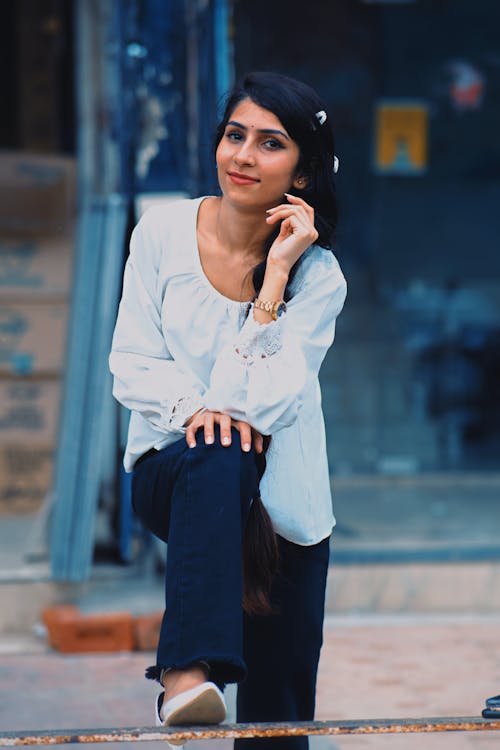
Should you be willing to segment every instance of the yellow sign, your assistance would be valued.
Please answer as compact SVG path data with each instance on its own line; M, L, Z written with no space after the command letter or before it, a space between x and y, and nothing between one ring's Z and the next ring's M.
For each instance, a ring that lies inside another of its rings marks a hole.
M428 110L425 104L413 101L397 100L381 102L378 106L376 113L375 154L375 166L377 171L382 174L403 175L418 175L424 173L428 164L427 152L428 148Z

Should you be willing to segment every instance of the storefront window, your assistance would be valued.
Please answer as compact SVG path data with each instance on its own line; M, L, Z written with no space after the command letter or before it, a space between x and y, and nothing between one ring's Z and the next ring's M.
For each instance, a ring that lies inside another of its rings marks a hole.
M337 180L341 218L336 252L347 276L349 291L346 306L338 322L336 340L321 373L331 469L336 487L339 544L390 536L394 545L405 540L422 551L431 539L454 550L497 543L490 528L498 528L500 433L500 210L500 10L495 0L397 3L311 0L305 15L298 0L288 3L286 16L274 4L235 2L235 46L237 74L253 69L274 69L311 82L323 94L333 118L340 164ZM480 530L469 509L484 505L490 508Z

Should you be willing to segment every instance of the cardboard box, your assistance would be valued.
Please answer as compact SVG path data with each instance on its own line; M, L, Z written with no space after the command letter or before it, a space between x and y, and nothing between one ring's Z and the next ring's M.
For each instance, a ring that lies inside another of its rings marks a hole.
M27 152L14 152L2 151L0 155L0 234L41 235L70 235L74 225L76 205L76 177L75 160L67 157L38 155Z
M60 381L56 379L48 380L22 378L14 379L0 378L0 447L15 444L23 445L28 448L35 445L55 445L57 438L61 390Z
M0 375L21 375L58 374L63 370L68 310L67 303L10 303L0 303Z
M54 454L54 445L0 444L0 513L30 513L39 509L52 485Z
M72 283L73 257L73 239L57 237L46 238L32 237L0 237L0 304L6 301L19 301L23 299L32 302L58 298L67 299L70 295Z

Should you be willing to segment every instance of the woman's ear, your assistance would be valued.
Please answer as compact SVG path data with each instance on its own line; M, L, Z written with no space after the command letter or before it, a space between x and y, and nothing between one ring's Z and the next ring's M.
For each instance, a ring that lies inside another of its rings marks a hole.
M309 180L305 174L298 174L295 178L292 184L294 188L298 190L302 190L306 188L308 185Z

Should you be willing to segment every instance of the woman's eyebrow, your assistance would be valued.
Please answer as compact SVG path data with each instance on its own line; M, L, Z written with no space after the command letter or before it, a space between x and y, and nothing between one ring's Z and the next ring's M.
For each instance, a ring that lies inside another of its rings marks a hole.
M276 134L280 135L286 139L290 140L288 135L284 132L278 129L258 129L258 133L272 134ZM243 130L248 130L248 127L236 121L230 121L226 124L229 125L237 127Z

